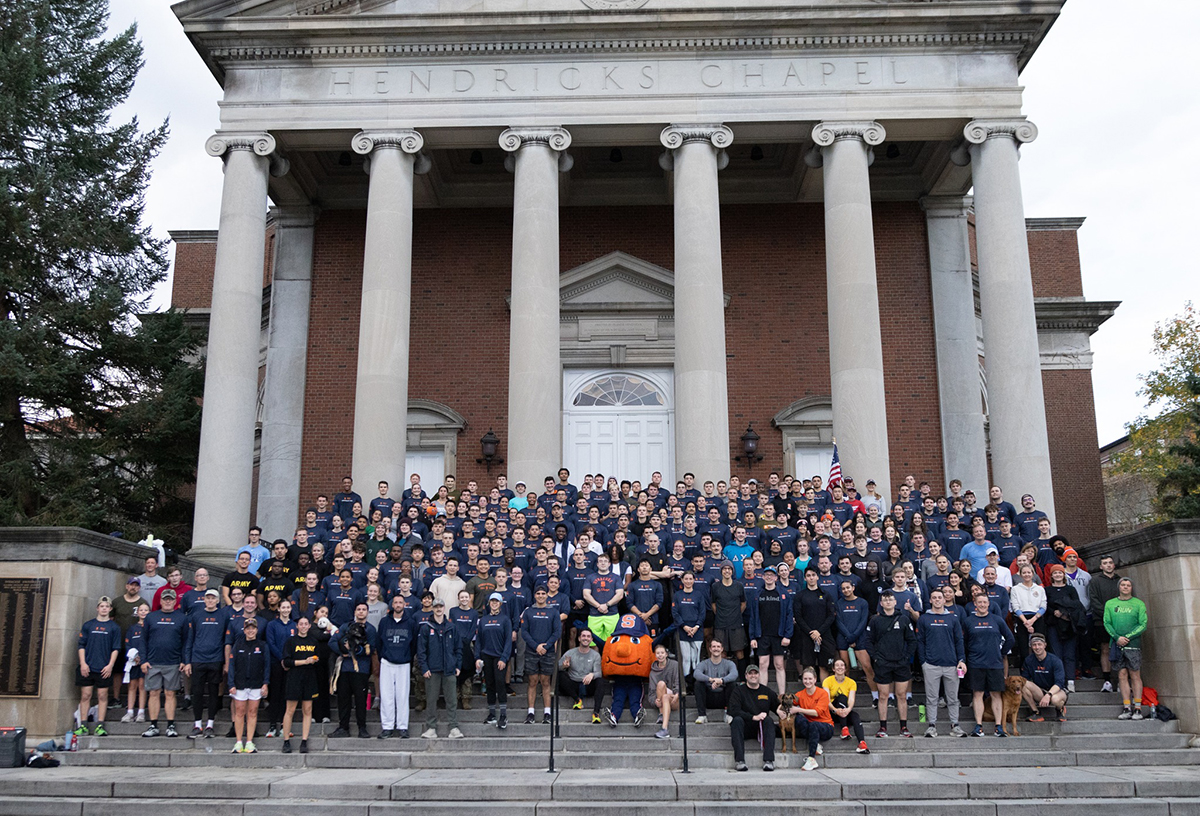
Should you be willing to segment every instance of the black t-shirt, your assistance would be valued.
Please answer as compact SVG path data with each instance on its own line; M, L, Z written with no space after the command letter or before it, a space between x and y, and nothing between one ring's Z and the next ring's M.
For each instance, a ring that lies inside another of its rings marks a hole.
M247 594L259 590L260 582L259 578L250 573L244 573L233 572L226 575L222 582L222 586L230 589L237 588L241 588Z
M715 581L710 588L710 600L715 606L713 627L718 628L730 628L742 625L742 610L741 605L745 600L745 594L743 584L738 581L734 581L727 587L722 581Z
M761 635L775 637L779 631L781 610L781 597L778 587L769 590L764 587L758 594L758 607Z

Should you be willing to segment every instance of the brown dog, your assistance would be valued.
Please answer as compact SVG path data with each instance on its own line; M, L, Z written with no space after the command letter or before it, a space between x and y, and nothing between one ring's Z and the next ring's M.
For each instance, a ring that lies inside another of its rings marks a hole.
M787 747L787 739L790 734L792 745L791 753L797 753L796 742L795 715L789 715L780 719L779 728L783 741L783 749L786 754Z
M1010 675L1005 682L1005 689L1002 693L1003 710L1002 715L1003 722L1006 732L1014 736L1019 736L1019 731L1017 725L1019 713L1022 701L1022 691L1027 682L1025 678L1019 675ZM991 709L990 700L985 694L985 702L983 716L984 721L994 721L994 716ZM1011 729L1006 727L1011 722Z

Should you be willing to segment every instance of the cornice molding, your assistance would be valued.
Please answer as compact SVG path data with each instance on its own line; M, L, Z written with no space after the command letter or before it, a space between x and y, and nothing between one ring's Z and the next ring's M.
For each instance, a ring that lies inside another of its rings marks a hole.
M724 51L749 52L785 49L822 52L831 50L897 48L919 52L934 47L945 49L1010 46L1016 51L1036 42L1036 34L1028 31L1010 32L991 31L968 33L942 32L917 32L869 35L783 36L771 37L690 37L532 40L526 41L373 43L349 42L300 46L284 44L258 43L251 45L213 45L208 49L212 57L221 62L253 62L300 59L376 60L388 56L432 56L470 54L541 53L566 53L717 52Z
M1086 217L1052 217L1048 218L1026 218L1026 230L1030 232L1043 231L1076 231L1085 223Z
M1036 298L1035 303L1035 315L1038 332L1069 331L1082 331L1090 335L1095 333L1101 325L1114 315L1121 301L1089 301L1081 299L1059 298Z

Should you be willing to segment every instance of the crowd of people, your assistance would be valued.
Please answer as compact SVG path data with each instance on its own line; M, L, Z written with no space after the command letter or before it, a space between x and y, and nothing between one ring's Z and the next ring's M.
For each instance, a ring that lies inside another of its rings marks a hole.
M1064 719L1077 677L1100 677L1110 692L1115 671L1125 719L1141 719L1140 643L1148 612L1110 556L1089 570L1027 493L1016 508L995 485L983 505L955 479L944 496L907 476L894 503L847 477L827 486L820 477L697 483L690 472L670 490L656 472L648 485L588 474L576 488L565 467L537 493L500 477L482 492L474 480L459 488L453 475L428 495L415 474L397 499L383 481L366 503L347 477L334 497L319 495L296 530L267 544L256 526L218 586L203 568L187 584L177 566L162 572L154 555L118 598L102 598L79 636L80 734L95 704L94 734L104 735L107 710L125 699L123 722L147 722L143 737L178 736L177 710L192 711L191 739L210 738L225 695L232 701L234 752L253 752L259 709L288 753L297 710L305 753L312 721L329 722L335 697L339 725L330 737L368 736L367 710L379 707L382 739L409 737L410 710L424 708L422 738L438 738L439 701L444 701L449 739L461 738L460 710L470 710L477 687L486 695L486 722L506 730L514 684L525 683L526 723L550 722L552 694L562 694L576 710L591 699L591 722L615 727L627 707L636 726L656 711L663 739L683 693L691 696L698 724L723 709L739 770L745 770L744 740L761 738L765 770L773 770L776 725L784 724L808 744L807 768L815 768L821 744L838 734L870 753L856 699L869 692L879 717L875 738L908 737L913 677L924 679L925 738L939 736L939 705L945 705L951 736L983 736L986 707L1004 738L1001 696L1009 673L1023 675L1030 720ZM637 617L657 646L647 684L608 681L601 668L603 648L623 615ZM960 721L960 692L970 701L969 721ZM789 665L801 685L788 694Z

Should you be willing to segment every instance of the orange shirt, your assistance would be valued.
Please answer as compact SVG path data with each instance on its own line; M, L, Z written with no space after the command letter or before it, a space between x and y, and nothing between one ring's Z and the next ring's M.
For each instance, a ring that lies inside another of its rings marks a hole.
M827 691L819 686L815 686L811 697L805 688L795 692L792 698L792 705L816 711L818 716L805 716L809 721L826 723L832 725L833 721L830 712L830 698Z

